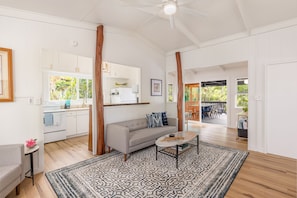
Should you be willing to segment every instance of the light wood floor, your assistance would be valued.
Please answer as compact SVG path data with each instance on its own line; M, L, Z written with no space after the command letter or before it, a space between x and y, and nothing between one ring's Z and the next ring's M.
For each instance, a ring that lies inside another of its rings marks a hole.
M225 197L230 198L252 197L259 198L285 198L287 197L296 198L297 194L296 190L297 186L297 160L287 158L273 155L268 155L255 152L249 152L249 155L243 165L231 186ZM91 153L87 149L87 136L74 138L59 142L51 143L45 145L45 172L59 168L80 161L93 157ZM200 140L202 141L243 150L247 150L247 141L240 139L236 141L236 130L216 125L200 124L195 123L189 126L189 130L200 130ZM19 197L24 198L51 198L56 196L46 178L43 172L35 176L35 186L32 186L32 183L30 179L25 179L22 183ZM10 193L9 198L16 197L14 191Z

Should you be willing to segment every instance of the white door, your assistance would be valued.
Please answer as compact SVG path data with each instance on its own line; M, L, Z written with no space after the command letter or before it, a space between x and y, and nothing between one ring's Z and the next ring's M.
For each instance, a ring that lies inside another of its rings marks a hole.
M284 156L297 159L297 62L287 62L285 63L281 63L269 65L266 68L266 124L267 146L267 152L270 153Z

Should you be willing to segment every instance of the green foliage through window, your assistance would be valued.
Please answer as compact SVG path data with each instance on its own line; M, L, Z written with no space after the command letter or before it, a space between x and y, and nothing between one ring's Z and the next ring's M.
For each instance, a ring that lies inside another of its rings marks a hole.
M50 92L49 96L51 101L56 100L76 100L81 99L92 98L92 80L90 79L76 77L63 75L64 76L56 75L51 75L49 79L49 86Z
M203 103L204 102L226 102L227 100L227 86L205 86L207 87L202 87L202 95L201 95Z
M241 79L237 79L237 88L236 103L236 107L240 107L245 109L243 110L247 110L248 106L248 83L247 78L243 78Z
M168 102L173 102L173 84L168 84Z

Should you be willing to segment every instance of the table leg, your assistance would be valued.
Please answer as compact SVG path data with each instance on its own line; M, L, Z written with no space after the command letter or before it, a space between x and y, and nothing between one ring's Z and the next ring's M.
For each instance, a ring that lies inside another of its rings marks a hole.
M178 170L178 145L176 145L176 167Z
M156 147L156 160L157 160L158 148L157 144Z
M199 135L197 135L197 154L199 154Z
M32 179L33 187L34 185L34 170L33 157L33 153L30 153L30 160L31 172L30 170Z

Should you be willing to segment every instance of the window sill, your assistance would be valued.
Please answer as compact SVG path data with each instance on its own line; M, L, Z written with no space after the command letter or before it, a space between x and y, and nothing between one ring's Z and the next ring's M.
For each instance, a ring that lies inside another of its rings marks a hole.
M139 103L127 103L113 104L104 104L104 107L115 106L119 106L134 105L138 105L151 104L148 102L141 102Z

